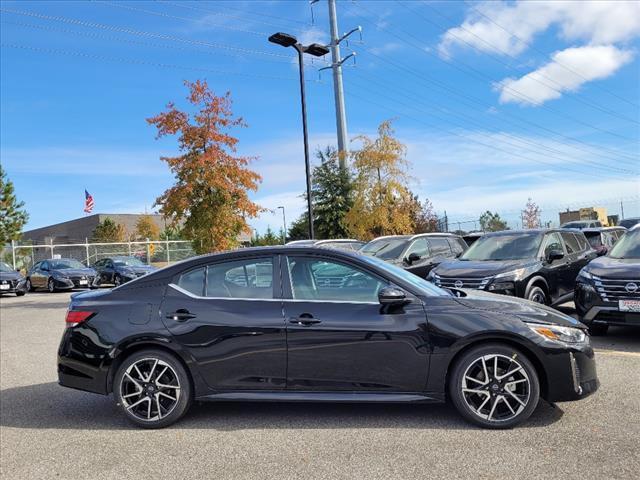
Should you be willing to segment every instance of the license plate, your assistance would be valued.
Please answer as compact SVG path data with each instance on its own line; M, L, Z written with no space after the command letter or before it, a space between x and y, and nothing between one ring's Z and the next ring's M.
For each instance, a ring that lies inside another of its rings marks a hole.
M8 290L10 289L10 285L8 284L0 284L0 290Z
M87 280L82 280L82 279L78 281L79 285L87 285Z
M640 312L640 300L619 300L619 309L620 311L629 312Z

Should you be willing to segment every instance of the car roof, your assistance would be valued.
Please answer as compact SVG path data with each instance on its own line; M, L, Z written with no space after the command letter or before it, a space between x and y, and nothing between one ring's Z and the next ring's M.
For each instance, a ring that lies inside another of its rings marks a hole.
M583 232L587 233L592 232L596 232L617 231L623 231L628 230L624 227L618 226L612 226L608 227L593 227L582 229Z
M315 242L315 245L318 245L330 243L341 243L354 242L363 243L362 241L354 239L345 238L343 239L333 239L319 240Z
M460 237L459 235L451 233L441 232L431 232L429 233L414 234L402 235L390 235L377 237L371 240L371 242L383 239L394 239L392 238L413 240L417 238L426 237Z

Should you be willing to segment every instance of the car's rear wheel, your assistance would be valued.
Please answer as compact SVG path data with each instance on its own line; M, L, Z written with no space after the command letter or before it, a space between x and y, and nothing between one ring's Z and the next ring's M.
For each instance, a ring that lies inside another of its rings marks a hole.
M541 304L546 305L547 303L547 297L546 293L544 289L537 285L533 285L529 290L527 297L528 300Z
M603 336L607 334L609 327L609 325L603 324L593 324L593 323L588 326L589 330L589 333L593 336Z
M192 388L189 376L180 361L172 355L160 350L144 350L135 353L125 359L116 374L114 381L114 395L117 403L123 410L128 419L137 425L146 428L161 428L172 424L181 418L186 412L191 404Z
M47 290L51 293L55 292L56 291L55 282L53 278L49 278L47 284Z
M464 354L455 364L449 380L449 393L454 404L463 417L476 424L486 428L504 429L514 427L528 418L536 407L539 399L540 389L537 372L525 355L510 346L501 344L489 344L473 348Z

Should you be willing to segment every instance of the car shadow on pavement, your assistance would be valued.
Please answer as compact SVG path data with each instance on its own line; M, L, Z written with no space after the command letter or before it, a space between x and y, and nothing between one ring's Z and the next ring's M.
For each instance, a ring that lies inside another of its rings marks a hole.
M611 326L607 334L602 336L594 336L590 339L595 350L622 352L627 352L640 353L640 328L636 327L617 327Z
M263 429L409 428L424 429L459 429L464 430L477 428L464 421L451 405L401 404L352 404L308 403L262 403L196 402L186 416L172 428L200 429L205 428L227 431ZM5 427L31 429L71 429L92 430L97 429L118 430L135 428L113 402L113 398L62 388L54 382L11 388L0 391L0 426ZM562 418L563 410L542 400L531 418L519 428L543 427L554 423Z

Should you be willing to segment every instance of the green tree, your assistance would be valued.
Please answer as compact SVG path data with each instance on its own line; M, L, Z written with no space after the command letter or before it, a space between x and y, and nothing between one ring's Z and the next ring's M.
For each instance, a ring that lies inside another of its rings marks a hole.
M316 238L321 239L343 238L348 237L348 228L345 222L345 216L353 205L352 193L353 189L353 183L350 172L346 169L340 169L337 150L328 145L324 150L317 150L316 157L322 162L313 169L312 183L312 197L314 221L314 231Z
M414 226L411 211L412 195L408 187L408 163L405 157L407 148L395 137L390 121L385 121L378 128L378 137L374 139L365 136L357 137L364 143L360 150L352 152L355 175L353 206L346 215L345 222L351 235L365 240L384 235L412 233Z
M181 233L179 228L175 226L167 225L164 229L160 234L160 240L167 240L171 241L176 240L182 240Z
M266 232L262 235L256 233L255 237L252 239L251 246L269 246L282 244L282 234L278 235L274 233L270 226L268 226Z
M140 239L156 240L160 238L160 229L154 221L152 216L148 215L141 215L136 222L135 229L136 227L136 236Z
M506 221L502 220L498 213L494 213L487 211L481 215L479 219L480 226L482 231L489 232L506 230L509 228Z
M24 207L24 202L18 201L15 195L13 182L8 179L5 171L0 164L0 246L15 240L19 239L23 228L28 220L29 216Z
M287 241L303 240L309 238L308 229L308 216L306 212L301 215L289 225L287 236Z
M438 231L438 218L434 210L432 203L427 199L422 203L417 195L412 194L410 199L409 210L413 226L413 232L417 234L420 233L429 233Z
M126 239L126 232L124 226L115 222L110 218L106 217L104 221L100 222L95 228L93 232L92 239L93 242L124 242Z

